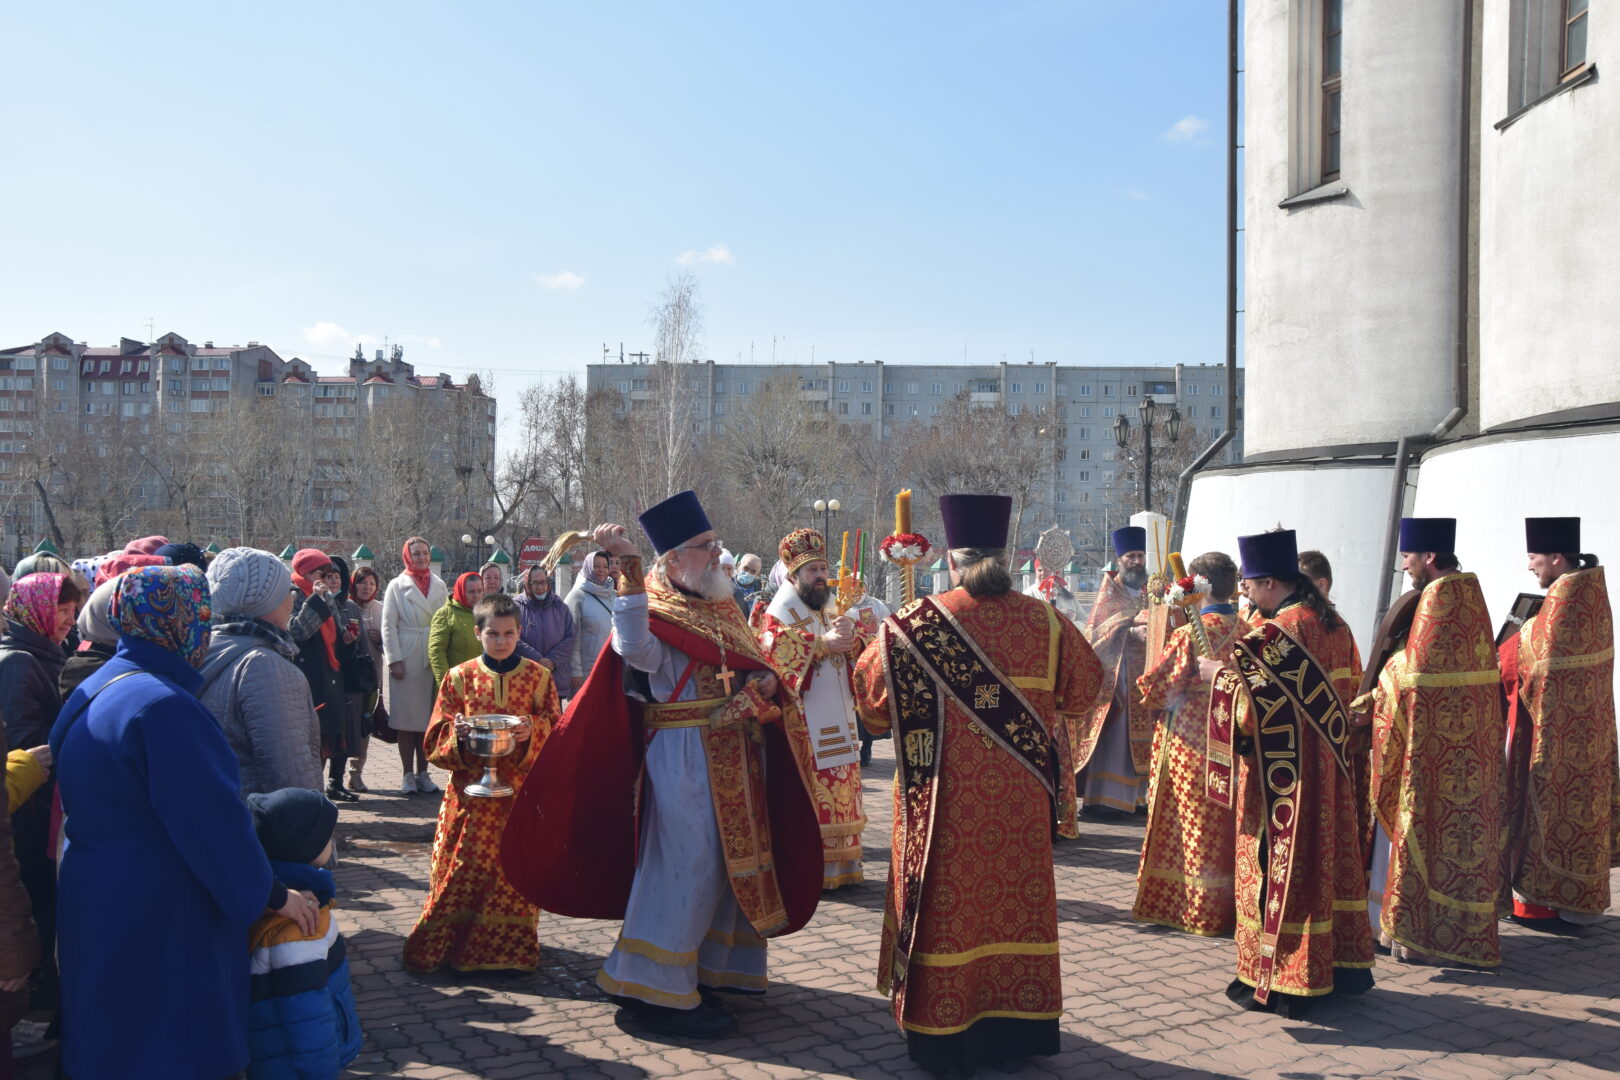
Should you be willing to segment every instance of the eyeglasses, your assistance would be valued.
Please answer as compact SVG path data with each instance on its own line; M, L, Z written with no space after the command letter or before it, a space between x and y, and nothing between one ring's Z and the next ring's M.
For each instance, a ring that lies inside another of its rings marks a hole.
M724 549L724 545L722 541L718 539L715 539L699 544L684 545L676 548L677 551L703 551L711 553L717 552Z

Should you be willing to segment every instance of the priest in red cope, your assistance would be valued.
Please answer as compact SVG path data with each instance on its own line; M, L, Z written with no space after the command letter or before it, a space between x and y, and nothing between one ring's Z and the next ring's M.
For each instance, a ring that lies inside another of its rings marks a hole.
M514 888L543 909L570 917L624 920L621 934L596 981L643 1030L690 1038L718 1037L736 1024L714 992L762 993L766 986L766 939L800 930L815 910L822 881L821 837L813 804L786 731L805 738L797 700L783 688L737 608L730 579L719 567L721 546L695 493L686 491L648 509L638 520L659 555L648 573L622 525L601 525L593 533L595 544L621 562L611 639L548 741L515 803L502 841L502 869Z
M1058 1052L1062 997L1052 848L1063 781L1074 770L1067 723L1093 705L1103 678L1102 666L1078 630L1048 604L1014 592L1006 564L1011 499L995 495L946 495L940 500L953 589L920 599L886 620L856 666L856 699L863 720L874 733L894 730L897 764L894 792L893 853L879 962L878 989L893 996L893 1014L907 1037L910 1058L928 1070L962 1070Z

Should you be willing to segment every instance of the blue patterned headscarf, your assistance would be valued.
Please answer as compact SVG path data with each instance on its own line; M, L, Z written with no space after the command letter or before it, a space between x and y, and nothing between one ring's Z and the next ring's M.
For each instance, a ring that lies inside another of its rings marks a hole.
M152 643L185 659L194 668L199 668L206 657L209 641L210 595L206 577L201 570L188 565L175 567L145 567L130 571L119 577L111 613L113 624L121 635Z

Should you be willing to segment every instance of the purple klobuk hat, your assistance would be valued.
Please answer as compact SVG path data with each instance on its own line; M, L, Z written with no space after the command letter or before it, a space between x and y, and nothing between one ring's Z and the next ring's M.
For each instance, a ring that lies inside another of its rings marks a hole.
M948 494L940 497L939 503L947 547L951 549L977 548L984 549L1000 549L1006 546L1009 528L1012 500L1010 496L989 494Z
M1433 518L1403 517L1400 521L1398 550L1402 552L1422 552L1451 553L1455 551L1456 518Z
M1136 526L1126 526L1112 531L1112 542L1116 556L1122 556L1129 552L1146 550L1147 536L1145 527Z
M1580 552L1580 517L1542 517L1525 519L1526 541L1526 552L1540 554L1574 554Z
M638 517L638 521L659 555L702 533L711 531L712 527L694 490L685 490L649 508Z
M1295 530L1286 529L1238 537L1241 565L1241 578L1248 579L1268 577L1290 580L1300 577Z

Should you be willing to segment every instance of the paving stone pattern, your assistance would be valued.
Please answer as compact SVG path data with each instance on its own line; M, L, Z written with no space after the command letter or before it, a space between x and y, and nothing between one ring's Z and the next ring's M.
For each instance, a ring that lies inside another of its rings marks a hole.
M737 1003L739 1032L720 1041L691 1045L640 1038L596 989L593 979L618 930L618 924L541 916L542 969L532 976L414 976L402 970L401 948L423 901L437 797L398 795L399 764L390 747L376 746L366 774L374 794L343 808L339 829L343 845L337 880L366 1047L347 1075L433 1078L546 1076L736 1078L926 1076L906 1058L905 1043L873 985L887 870L893 756L890 742L881 742L866 778L866 883L825 896L808 929L771 944L769 994ZM1206 939L1137 924L1130 916L1142 818L1084 823L1082 839L1059 844L1056 862L1066 1011L1061 1055L1032 1062L1022 1075L1171 1077L1380 1077L1449 1080L1531 1077L1577 1080L1620 1072L1620 1007L1610 997L1620 985L1620 920L1611 919L1571 937L1540 934L1504 922L1504 964L1495 972L1401 964L1382 958L1367 996L1321 1005L1306 1022L1241 1011L1221 994L1235 967L1230 939Z

